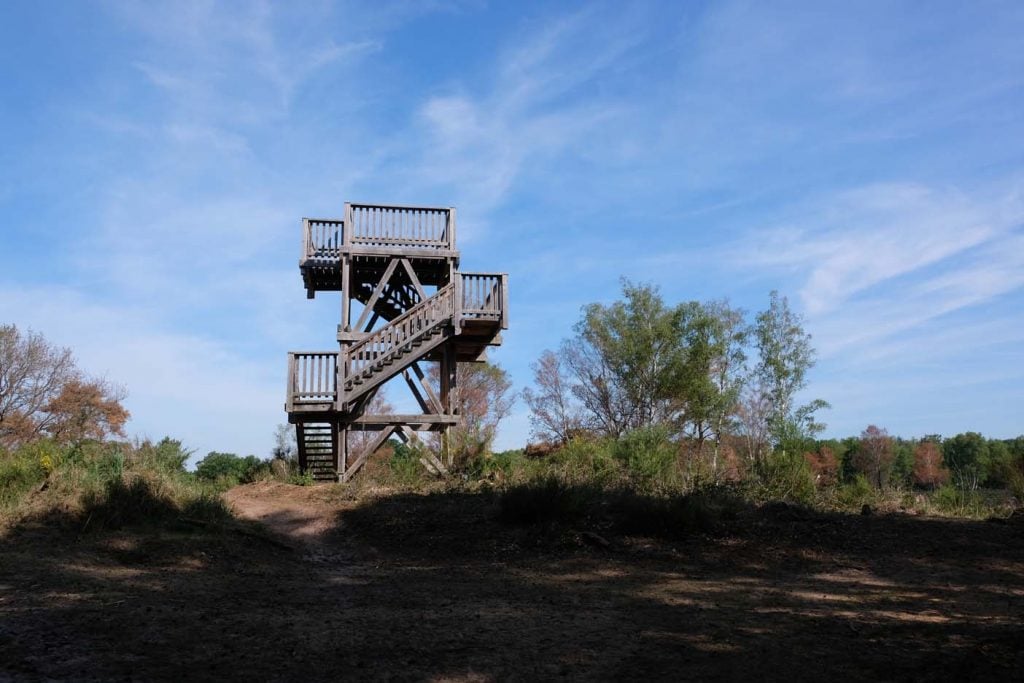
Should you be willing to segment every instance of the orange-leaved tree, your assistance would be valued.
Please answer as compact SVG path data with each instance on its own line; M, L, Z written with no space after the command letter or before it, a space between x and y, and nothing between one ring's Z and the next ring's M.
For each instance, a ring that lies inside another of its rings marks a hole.
M930 440L924 440L917 445L914 451L914 457L912 477L915 484L923 487L932 488L939 486L948 482L950 477L949 471L943 463L941 450L938 444Z
M87 439L103 440L112 434L121 434L130 413L120 404L124 398L124 389L105 381L87 377L77 368L70 350L52 345L38 333L30 332L22 334L15 325L0 325L0 447L11 448L48 436L61 443L78 444Z

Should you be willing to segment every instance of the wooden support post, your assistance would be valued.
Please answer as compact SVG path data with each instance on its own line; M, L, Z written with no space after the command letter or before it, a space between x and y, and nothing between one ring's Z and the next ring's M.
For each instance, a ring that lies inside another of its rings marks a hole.
M352 330L350 326L352 292L351 281L351 257L343 254L341 267L342 295L342 312L341 321L344 331L348 332Z
M349 429L348 425L343 426L336 423L334 426L334 434L336 434L336 467L337 481L342 482L347 481L349 434Z
M299 466L299 470L303 475L306 471L307 465L305 442L305 435L304 424L300 422L296 426L296 438Z
M454 343L449 341L443 345L440 370L441 388L440 404L445 415L453 416L457 415L457 363ZM452 428L448 423L443 429L443 456L448 467L452 466L453 456L450 443Z

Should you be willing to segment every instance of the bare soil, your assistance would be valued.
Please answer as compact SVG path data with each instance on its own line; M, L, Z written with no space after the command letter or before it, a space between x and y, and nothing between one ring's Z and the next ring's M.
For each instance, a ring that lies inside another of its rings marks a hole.
M348 488L255 484L230 490L225 499L245 522L220 530L184 523L179 527L81 533L79 521L54 517L24 525L0 538L0 680L458 680L647 679L1023 680L1024 672L1024 519L976 522L892 515L846 516L817 514L780 506L751 511L713 534L666 540L613 535L602 529L505 526L496 521L494 497L486 493L396 494L352 500Z

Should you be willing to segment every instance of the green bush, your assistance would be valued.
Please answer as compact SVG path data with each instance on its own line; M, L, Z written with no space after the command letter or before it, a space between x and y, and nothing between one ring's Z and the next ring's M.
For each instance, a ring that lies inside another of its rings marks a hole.
M759 494L763 499L793 502L808 505L814 500L816 489L813 473L807 460L799 453L780 450L772 453L765 458L761 465L759 473Z
M1017 501L1019 505L1024 505L1024 471L1017 467L1013 467L1007 471L1006 475L1007 487Z
M427 446L419 442L411 443L403 443L394 439L389 442L392 448L392 455L388 462L389 483L404 487L413 487L422 482L425 475L425 469L420 460Z
M135 447L132 453L132 457L135 462L143 466L159 470L169 474L174 473L184 473L186 464L193 452L184 448L182 442L169 437L165 437L155 444L145 441Z
M230 486L239 483L250 483L270 475L270 466L268 462L263 461L252 455L241 457L231 453L210 452L207 456L197 463L195 473L198 478L207 481L217 482L222 486Z
M148 442L137 444L92 442L73 447L60 448L43 440L0 458L0 496L4 503L0 522L7 525L31 518L46 518L52 514L80 529L85 528L92 530L140 524L161 524L173 518L189 517L207 520L226 519L228 515L213 486L184 471L182 455L188 456L179 442L167 439L155 446ZM23 505L26 493L34 489L39 491L31 506Z
M929 500L936 510L944 514L960 517L980 517L987 516L991 511L989 507L985 505L981 495L975 490L971 490L947 484L934 491Z
M614 445L614 457L625 465L630 476L643 487L648 488L670 485L678 480L678 448L671 440L667 429L658 425L634 430L622 435Z
M497 453L484 453L469 460L466 465L465 471L468 476L474 479L489 479L508 480L516 470L521 468L525 457L522 450L510 450Z
M534 476L544 477L548 474L556 474L566 481L581 484L608 485L617 479L622 467L614 458L613 453L617 443L613 440L584 438L578 437L571 440L563 447L551 455L546 461L542 459L532 461L530 469L535 470Z
M865 475L861 474L856 474L851 482L842 485L838 488L836 496L838 501L842 506L853 509L859 508L866 504L874 504L878 493L874 486L869 482Z
M29 491L41 485L55 465L54 462L57 456L51 454L48 448L43 448L43 444L33 444L11 452L0 451L0 510L16 506Z

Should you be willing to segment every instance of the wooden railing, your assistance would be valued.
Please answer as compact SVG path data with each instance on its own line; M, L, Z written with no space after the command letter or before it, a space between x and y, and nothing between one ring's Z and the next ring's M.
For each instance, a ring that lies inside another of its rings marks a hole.
M338 352L289 352L288 389L288 411L290 412L296 407L311 404L333 404L336 399L337 387L337 374Z
M345 214L346 238L351 245L447 250L455 249L455 210L451 208L413 207L345 203Z
M346 387L351 383L351 378L361 374L371 365L378 363L408 344L423 336L440 323L453 317L455 313L454 305L455 301L453 284L441 288L431 297L419 303L381 328L352 345L349 350L350 365L346 380Z
M304 259L336 259L340 257L342 246L344 242L343 221L335 219L308 219L303 219L303 249L302 254Z
M431 251L454 250L455 240L455 209L448 208L387 206L345 203L345 220L310 218L303 219L302 260L337 260L344 248L351 246L427 250Z
M508 293L507 282L507 274L495 273L460 273L461 281L461 313L463 318L499 320L502 324L502 329L507 328L507 297Z

